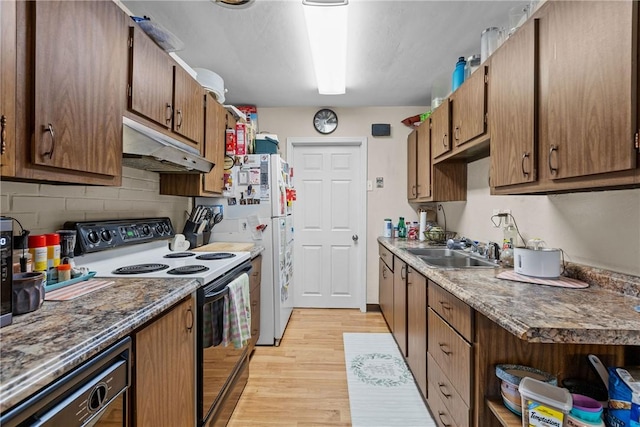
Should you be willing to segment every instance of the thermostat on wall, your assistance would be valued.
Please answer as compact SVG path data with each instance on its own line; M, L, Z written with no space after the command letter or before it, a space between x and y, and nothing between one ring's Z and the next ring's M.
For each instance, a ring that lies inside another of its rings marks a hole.
M372 131L371 129L372 136L390 136L390 124L372 124Z

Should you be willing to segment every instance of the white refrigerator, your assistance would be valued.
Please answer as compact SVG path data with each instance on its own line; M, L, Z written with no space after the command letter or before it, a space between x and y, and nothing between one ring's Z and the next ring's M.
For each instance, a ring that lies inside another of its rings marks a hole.
M256 154L239 157L230 172L229 186L224 198L197 198L195 204L221 206L224 219L213 228L210 242L253 242L266 248L262 254L262 264L260 322L260 334L257 345L279 345L293 308L293 225L291 191L293 187L291 172L288 164L278 154Z

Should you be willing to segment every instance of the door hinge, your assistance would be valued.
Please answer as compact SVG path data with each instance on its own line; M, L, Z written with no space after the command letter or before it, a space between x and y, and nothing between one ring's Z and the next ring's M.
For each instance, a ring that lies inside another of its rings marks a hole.
M484 77L484 83L487 84L488 84L488 74L485 74Z
M131 48L133 47L133 37L129 37L127 43L128 43L128 47Z
M640 136L639 138L640 131L636 131L635 136L635 147L636 149L640 149L640 140L639 142Z
M131 97L132 95L132 88L130 84L127 84L127 97Z
M484 118L484 122L487 123L488 123L488 112L485 112Z

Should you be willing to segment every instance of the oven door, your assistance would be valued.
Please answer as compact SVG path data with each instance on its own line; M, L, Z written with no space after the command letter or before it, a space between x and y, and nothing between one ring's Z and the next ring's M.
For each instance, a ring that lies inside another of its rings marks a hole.
M245 359L248 347L236 348L232 345L224 346L222 340L224 321L224 298L229 292L227 285L237 277L251 269L251 263L247 262L236 268L230 273L212 284L198 290L198 400L198 409L200 422L204 425L206 420L217 410L231 384L241 369L241 362Z

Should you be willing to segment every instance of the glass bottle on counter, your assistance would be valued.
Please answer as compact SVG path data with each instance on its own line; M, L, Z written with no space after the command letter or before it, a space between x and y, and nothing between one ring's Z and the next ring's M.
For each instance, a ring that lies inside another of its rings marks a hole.
M401 238L406 238L407 236L407 230L406 225L404 219L404 217L399 217L398 228L398 237Z
M500 259L504 267L513 267L514 263L514 249L517 243L517 231L515 227L508 216L505 219L505 225L503 231L503 244L502 251L500 255Z

